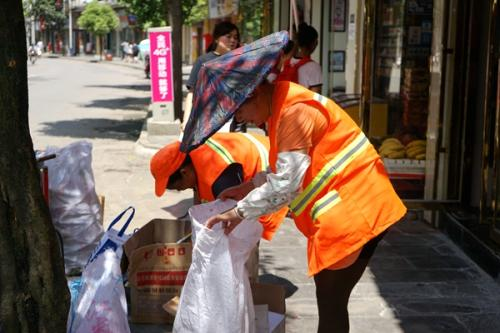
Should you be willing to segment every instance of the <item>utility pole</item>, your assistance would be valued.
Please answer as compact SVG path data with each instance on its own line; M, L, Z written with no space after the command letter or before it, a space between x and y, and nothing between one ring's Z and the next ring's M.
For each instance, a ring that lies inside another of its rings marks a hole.
M35 30L35 24L36 24L34 15L33 14L30 18L30 33L31 45L35 45L36 41ZM31 13L32 11L34 1L33 2L29 2L30 10Z
M72 0L68 0L68 7L69 19L68 23L69 27L69 55L72 56L73 54L73 33L72 24L73 26L72 19L72 6L71 4Z
M182 42L182 5L181 0L166 0L167 16L169 19L169 23L172 28L172 48L174 83L174 111L175 119L182 119Z
M35 33L36 33L35 29L36 21L35 23L35 18L33 15L31 18L31 44L34 45L35 45L36 41L36 38Z

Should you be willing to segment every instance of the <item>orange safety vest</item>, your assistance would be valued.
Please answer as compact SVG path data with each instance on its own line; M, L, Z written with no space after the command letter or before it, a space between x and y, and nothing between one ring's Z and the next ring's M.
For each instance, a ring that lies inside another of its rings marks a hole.
M370 240L401 219L406 214L406 208L395 192L388 178L382 161L368 139L347 113L331 100L291 82L277 82L273 98L272 116L269 120L269 133L271 145L270 154L270 164L274 171L277 159L277 133L281 115L281 111L297 103L304 103L315 108L326 117L328 126L323 136L312 147L308 153L311 158L311 163L304 176L302 191L290 205L297 228L308 238L308 260L309 274L314 275L338 262L361 248Z
M217 199L213 196L212 189L212 185L226 168L233 163L238 163L242 165L243 169L243 177L242 182L250 181L256 174L267 169L269 165L268 159L269 149L269 139L264 136L256 134L238 133L216 133L202 145L189 154L193 164L197 177L197 189L201 202L208 202ZM286 215L288 207L275 213L261 217L259 220L263 225L264 228L262 238L270 240Z

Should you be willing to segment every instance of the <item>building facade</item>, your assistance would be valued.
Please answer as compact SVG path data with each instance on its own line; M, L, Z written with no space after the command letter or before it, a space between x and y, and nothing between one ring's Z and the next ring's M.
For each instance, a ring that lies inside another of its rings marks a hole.
M275 0L273 4L274 31L289 30L290 17L294 16L294 4L298 12L296 17L314 26L320 34L320 42L312 58L323 66L323 93L340 103L362 127L384 156L384 162L396 189L410 207L424 209L426 220L447 232L474 259L496 278L500 274L500 261L497 254L500 248L500 50L500 22L498 10L499 2L494 0L379 0L367 1L345 0ZM394 138L401 142L401 146L383 144L387 138ZM421 146L412 150L408 146Z

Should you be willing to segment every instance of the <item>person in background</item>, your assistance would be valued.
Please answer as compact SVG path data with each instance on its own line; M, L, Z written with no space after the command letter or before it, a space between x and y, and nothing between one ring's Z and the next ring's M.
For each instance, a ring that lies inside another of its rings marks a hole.
M134 63L138 61L138 58L140 50L139 47L135 41L134 41L131 46L132 54L132 60Z
M44 51L44 44L40 39L36 44L36 48L39 56L41 56Z
M213 42L206 48L206 53L198 58L193 65L190 75L186 84L189 91L192 92L198 78L199 71L203 63L204 63L235 49L239 46L240 37L238 27L232 23L227 21L223 21L215 25L213 32Z
M277 76L275 81L289 81L297 83L315 92L321 93L323 78L321 67L318 63L311 59L311 55L318 45L318 33L315 28L305 23L301 23L299 26L296 38L296 45L293 45L292 57L284 57L280 72ZM285 56L287 53L285 49Z
M157 196L163 195L166 189L177 190L194 189L196 203L213 201L223 190L250 180L258 173L266 170L268 166L269 139L263 135L240 133L217 133L204 144L186 155L180 151L180 142L176 142L166 145L151 158L150 169L155 181L155 192ZM279 212L259 218L264 228L262 238L270 240L281 223L288 209L284 208ZM258 274L258 248L255 248L247 267L252 282L256 282Z
M205 223L209 229L221 221L228 234L244 219L255 218L289 205L295 224L308 240L307 253L309 274L314 277L319 317L318 333L349 333L348 301L352 290L361 277L378 244L390 226L401 220L406 213L406 208L392 187L380 157L356 123L334 102L293 82L281 81L271 84L265 80L253 90L235 113L235 118L241 122L249 122L259 125L267 121L269 131L271 172L226 190L220 194L218 198L239 200L235 208L211 218Z
M239 47L240 39L240 35L237 26L232 23L227 21L223 21L215 25L213 32L213 41L207 48L206 53L198 58L193 65L191 72L186 85L190 93L186 98L186 105L191 106L192 94L193 90L196 84L201 66L205 63ZM246 132L246 127L239 124L233 120L230 126L230 132ZM190 108L186 107L183 124L184 125L189 117Z
M125 58L124 61L127 62L133 62L133 56L132 43L130 42L126 42L126 44L124 44L124 48L123 49L125 54Z
M128 50L130 46L128 41L124 41L120 44L121 48L121 59L124 60L125 60L126 55L127 57Z

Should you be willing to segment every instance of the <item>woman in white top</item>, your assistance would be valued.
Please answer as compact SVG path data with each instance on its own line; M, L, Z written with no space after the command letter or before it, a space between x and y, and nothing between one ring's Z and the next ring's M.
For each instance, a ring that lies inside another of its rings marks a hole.
M277 76L276 81L291 81L299 84L317 93L321 93L322 83L322 73L321 66L310 57L314 51L318 44L318 34L315 28L305 23L300 23L296 39L297 45L293 57L284 60L282 71Z

